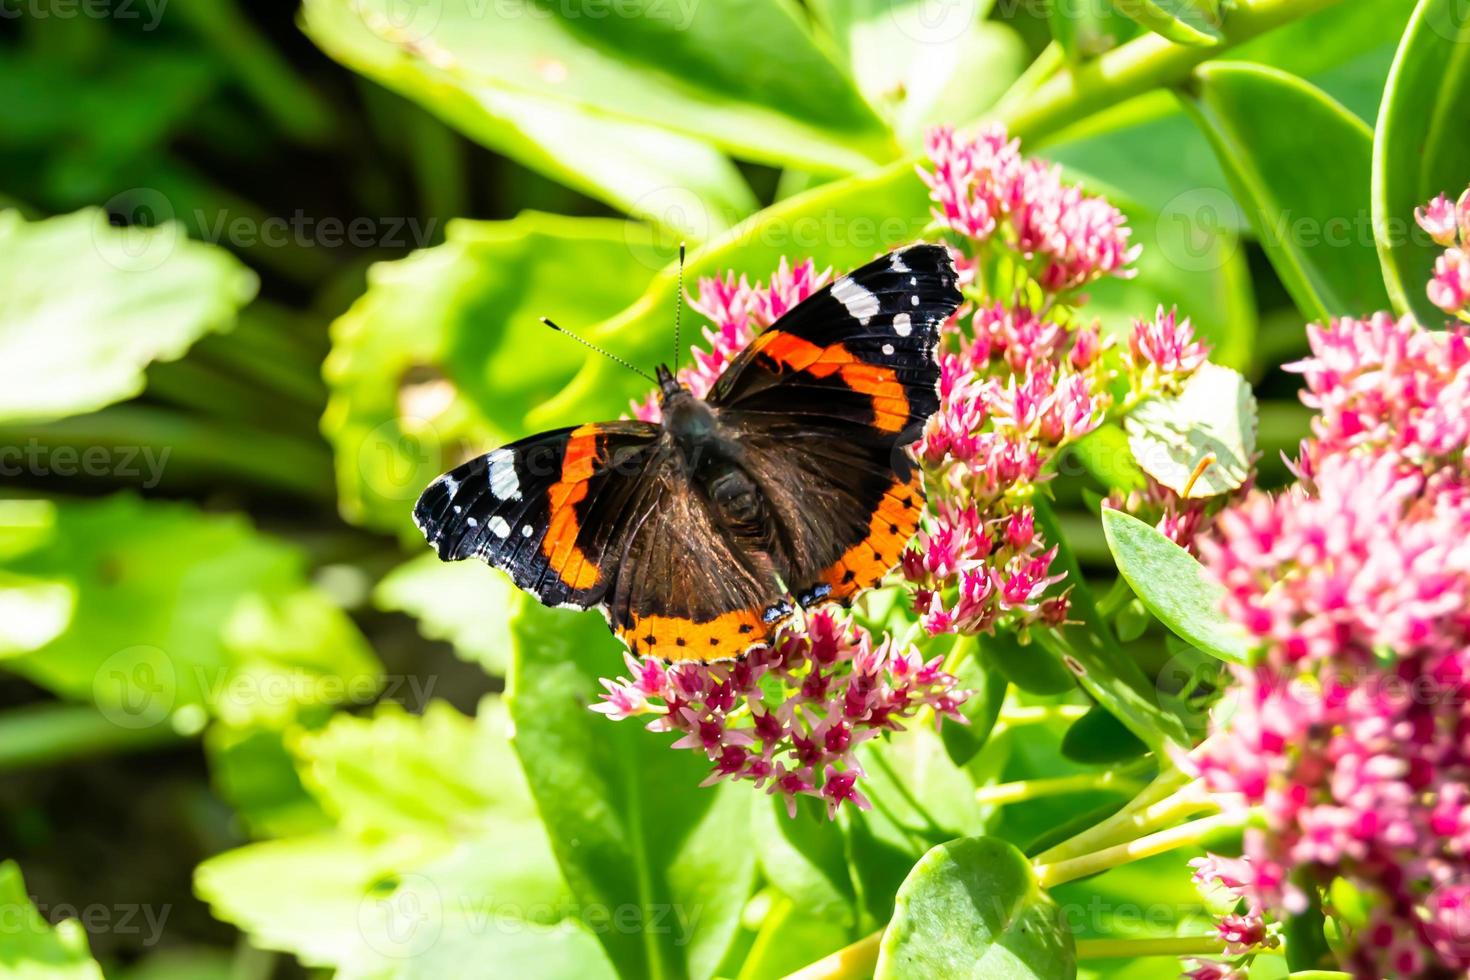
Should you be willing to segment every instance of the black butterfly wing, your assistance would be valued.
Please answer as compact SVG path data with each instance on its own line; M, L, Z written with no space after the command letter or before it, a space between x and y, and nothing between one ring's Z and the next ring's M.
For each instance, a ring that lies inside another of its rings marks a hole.
M517 585L548 605L588 608L599 603L614 577L622 545L619 516L643 497L644 475L660 458L660 427L644 422L620 421L565 428L527 438L472 460L438 478L422 494L413 511L416 524L444 561L478 558L507 571Z
M615 633L636 653L673 660L727 660L768 641L794 611L771 571L756 566L728 539L686 477L658 426L640 422L611 422L557 430L522 440L470 461L438 478L422 495L413 512L417 524L443 560L481 559L508 572L515 583L546 605L602 609Z
M734 412L860 425L899 446L917 440L924 422L938 409L936 352L942 324L956 311L962 299L951 257L943 245L919 244L896 250L834 281L796 306L744 349L716 382L707 401L715 408Z
M745 468L760 487L781 541L775 560L778 573L803 606L825 601L847 602L860 591L876 584L895 566L917 527L924 500L921 481L907 450L939 405L937 350L941 327L962 301L952 260L944 246L919 244L895 251L841 278L796 306L741 353L717 382L709 400L743 445Z

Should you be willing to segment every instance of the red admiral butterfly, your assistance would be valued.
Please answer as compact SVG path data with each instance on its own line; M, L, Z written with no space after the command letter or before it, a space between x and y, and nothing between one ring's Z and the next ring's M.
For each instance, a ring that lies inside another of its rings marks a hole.
M879 258L811 295L762 333L730 363L704 401L693 396L664 365L656 370L664 422L620 421L592 423L532 436L463 464L431 483L414 507L415 522L444 561L476 557L507 571L516 584L550 606L598 607L633 653L671 660L711 661L734 658L767 641L802 609L826 602L848 603L891 571L917 527L924 499L921 478L907 451L938 406L936 353L941 325L962 302L953 265L943 245L915 244Z

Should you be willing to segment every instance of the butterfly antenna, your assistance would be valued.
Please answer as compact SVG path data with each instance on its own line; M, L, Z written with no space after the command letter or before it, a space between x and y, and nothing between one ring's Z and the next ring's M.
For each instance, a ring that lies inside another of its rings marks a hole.
M659 383L656 378L641 370L625 359L606 350L561 327L546 317L541 317L541 322L554 331L564 335L593 351L604 356L656 385Z
M684 289L684 269L686 250L686 244L681 241L679 248L678 283L676 298L676 325L674 343L674 372L677 377L681 351L681 326Z

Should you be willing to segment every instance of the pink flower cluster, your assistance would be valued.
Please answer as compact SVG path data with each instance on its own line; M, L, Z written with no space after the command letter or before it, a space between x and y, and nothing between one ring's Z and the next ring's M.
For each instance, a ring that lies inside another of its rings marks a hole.
M1236 669L1238 685L1216 713L1216 730L1198 754L1202 777L1225 807L1259 807L1267 827L1246 833L1246 859L1218 876L1253 906L1279 916L1300 912L1316 897L1351 931L1345 968L1362 977L1427 977L1470 971L1470 575L1470 483L1464 463L1470 402L1470 361L1465 334L1426 332L1411 322L1382 315L1309 329L1312 356L1295 366L1306 378L1305 402L1319 411L1299 464L1300 483L1275 498L1256 493L1218 517L1216 537L1201 547L1208 570L1226 588L1226 611L1259 641L1260 663ZM1331 906L1344 885L1363 896L1362 915Z
M830 269L818 273L810 259L793 266L783 257L769 284L749 282L745 276L735 277L733 273L699 279L696 296L690 299L690 308L708 319L713 325L702 330L710 349L692 348L693 362L679 371L678 378L697 397L704 398L731 360L759 333L824 285L830 279ZM632 406L634 417L656 423L662 417L657 392L651 392L646 398Z
M1122 215L1105 201L1062 183L1054 166L1021 157L1018 143L995 126L969 138L942 127L929 134L929 166L920 172L932 196L934 221L951 236L968 302L948 328L948 341L941 353L940 410L930 422L919 450L931 502L932 522L904 556L904 574L914 586L917 607L927 631L974 633L1064 622L1069 607L1061 573L1052 570L1056 553L1037 528L1032 499L1061 451L1096 429L1113 406L1108 347L1095 325L1082 322L1077 312L1086 299L1074 290L1105 276L1124 276L1137 253ZM1190 323L1160 309L1156 319L1137 323L1125 359L1138 398L1183 379L1204 361L1208 350L1194 340Z
M964 722L958 709L968 695L942 667L942 656L925 661L913 647L902 647L888 639L876 643L869 633L828 608L809 613L806 632L785 632L774 647L757 649L739 661L702 665L681 662L670 666L626 655L629 677L602 681L607 691L593 709L616 719L653 715L649 730L678 732L681 736L672 746L703 753L713 765L706 785L725 779L749 780L784 799L789 813L795 817L798 795L823 799L832 818L844 802L866 810L870 804L856 785L863 771L853 752L859 745L885 731L898 730L924 708L932 709L936 722L948 717Z
M1140 249L1129 245L1130 232L1123 214L1106 201L1061 180L1060 169L1040 159L1022 157L1019 141L1010 139L1002 126L993 125L971 137L945 126L930 131L926 143L930 166L919 170L934 203L933 216L939 225L980 246L995 237L1023 259L1036 282L1047 292L1062 293L1109 275L1126 275ZM961 267L974 272L977 260L972 255Z
M1435 305L1451 315L1470 320L1470 188L1454 203L1442 194L1425 206L1416 210L1416 220L1438 245L1447 249L1437 259L1433 277L1427 285L1427 295Z

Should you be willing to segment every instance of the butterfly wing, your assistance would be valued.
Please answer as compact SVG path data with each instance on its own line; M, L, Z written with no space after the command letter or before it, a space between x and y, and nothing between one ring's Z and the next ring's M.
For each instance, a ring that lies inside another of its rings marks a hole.
M961 303L955 270L944 246L919 244L895 251L841 278L804 301L751 342L716 383L709 400L737 435L745 453L744 466L762 490L782 542L775 560L779 574L803 606L825 601L846 602L892 570L917 527L924 500L921 480L906 450L938 407L936 350L941 327Z
M601 607L614 631L635 653L671 660L727 660L768 641L794 611L771 571L754 565L725 535L661 438L660 427L640 422L612 422L558 430L525 439L468 462L437 479L422 495L414 510L415 521L443 560L478 558L507 571L515 583L549 606Z
M709 661L734 658L771 641L777 630L791 618L795 610L770 567L759 564L733 542L710 511L708 504L672 456L650 473L643 505L629 523L618 576L605 601L609 624L634 654L654 656L667 660Z
M620 545L620 515L643 496L643 475L660 459L660 427L648 423L623 421L564 428L528 438L469 461L437 479L424 491L414 509L415 522L443 561L479 558L508 572L517 586L528 591L546 605L589 608L599 602L615 576Z

